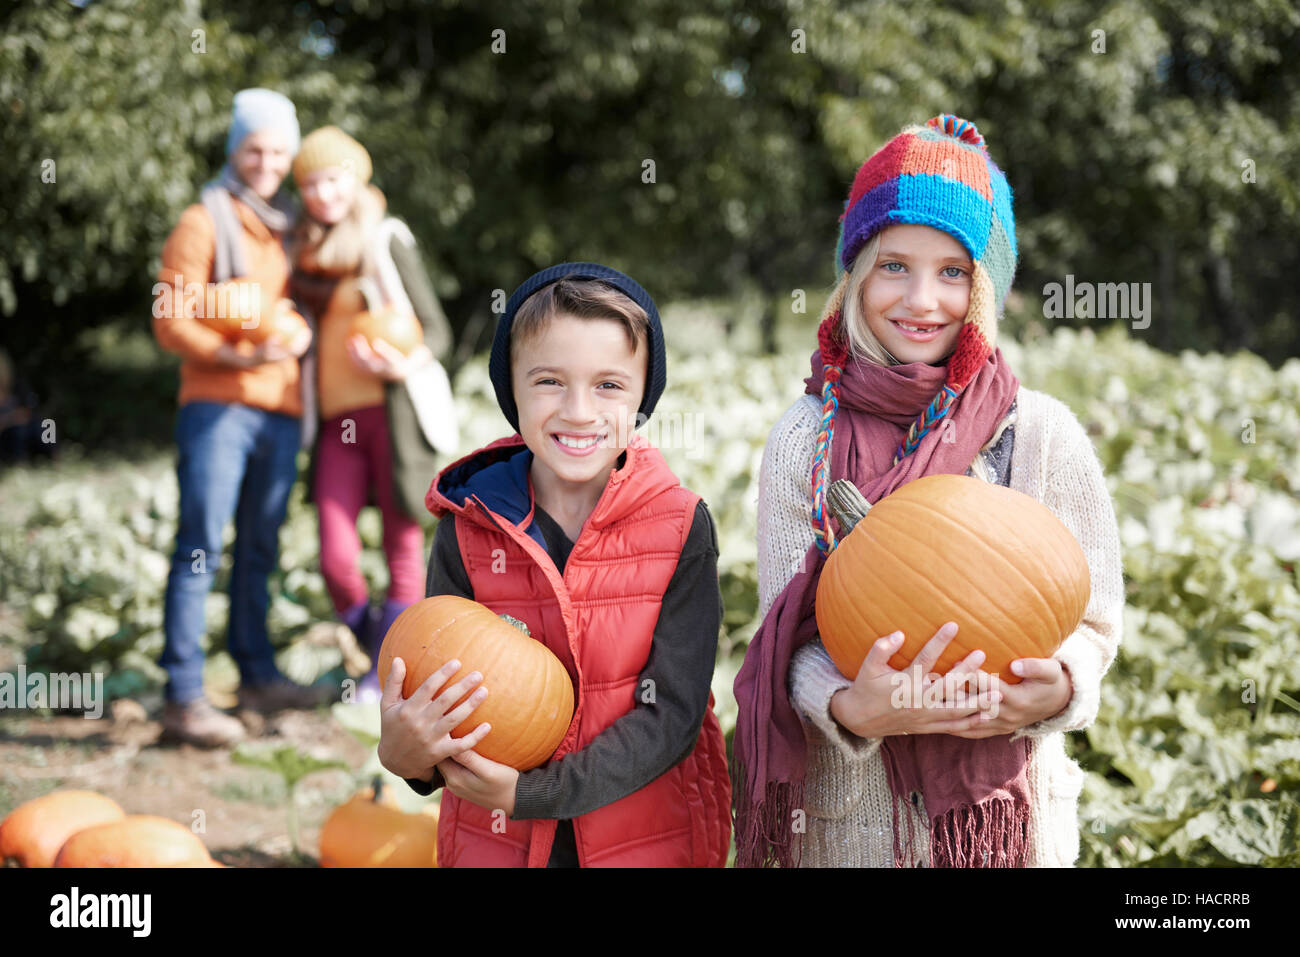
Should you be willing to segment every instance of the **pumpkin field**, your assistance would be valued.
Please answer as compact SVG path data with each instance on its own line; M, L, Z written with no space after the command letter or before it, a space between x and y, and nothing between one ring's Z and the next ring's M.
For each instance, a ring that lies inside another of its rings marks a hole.
M1120 523L1127 599L1119 656L1103 681L1100 715L1091 728L1068 735L1068 746L1087 774L1080 805L1081 866L1300 866L1300 359L1273 369L1256 356L1157 352L1133 333L1060 330L1003 337L1000 346L1024 385L1058 396L1078 414L1099 454ZM10 469L0 482L0 671L102 673L108 700L99 721L35 708L0 711L0 818L28 799L67 788L103 791L129 815L155 815L193 826L216 861L230 865L286 866L318 863L328 817L379 777L388 794L374 805L428 821L428 803L378 766L378 707L340 703L314 712L289 712L258 726L258 738L231 751L204 752L159 743L163 589L176 529L175 451L169 447L126 459L71 448L56 464ZM757 622L756 534L758 473L769 428L802 392L811 340L791 327L774 356L725 331L717 309L682 303L666 310L669 386L647 431L684 483L704 496L717 523L725 616L713 685L723 729L730 735L736 716L731 686ZM282 670L301 683L361 674L366 663L335 626L319 567L316 519L297 489L281 534L280 569L273 575L270 629ZM504 432L482 355L455 376L464 450L477 447ZM231 707L238 674L223 648L229 556L209 601L206 687L214 704ZM386 584L377 513L363 512L363 571L378 590ZM722 342L729 348L692 351L690 344Z

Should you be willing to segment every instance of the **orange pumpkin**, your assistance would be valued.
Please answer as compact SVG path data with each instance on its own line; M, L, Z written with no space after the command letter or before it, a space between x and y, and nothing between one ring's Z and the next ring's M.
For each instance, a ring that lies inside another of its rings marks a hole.
M482 673L489 696L450 734L461 738L486 721L492 726L489 733L474 749L480 755L523 771L539 766L550 758L567 731L574 712L573 684L563 665L541 642L530 637L523 623L512 624L479 603L461 597L444 595L423 599L400 614L385 637L379 656L378 677L383 685L394 657L402 657L407 669L402 691L406 699L434 672L455 657L462 665L448 685L476 670Z
M273 313L272 301L265 295L259 282L237 278L205 287L205 300L197 305L196 318L203 324L219 332L230 342L246 339L254 342L264 340L268 334L262 325Z
M377 781L375 786L360 792L332 812L322 828L320 840L320 866L368 868L381 867L436 867L437 829L437 813L408 814L399 809Z
M246 339L255 344L260 344L273 338L279 344L287 346L301 330L307 328L307 324L303 317L294 310L292 300L280 299L273 306L269 317L264 314L259 322L254 328L243 331Z
M68 839L61 848L54 862L54 867L103 868L128 867L182 867L209 866L211 858L202 842L186 827L170 819L146 815L131 815L120 820L83 829Z
M375 311L367 311L356 314L349 327L349 337L359 333L372 345L379 337L405 355L409 355L416 347L424 341L423 331L419 321L414 315L391 306Z
M842 675L854 678L874 641L901 629L905 641L889 662L892 668L905 669L945 622L955 621L960 628L933 670L942 675L976 648L987 654L980 669L1010 684L1021 681L1008 668L1018 658L1051 656L1082 619L1090 593L1090 574L1084 553L1070 532L1048 508L1023 493L963 475L931 475L909 482L871 507L852 483L841 479L833 484L827 498L846 533L826 562L818 587L815 608L821 640Z
M0 863L9 858L17 859L21 866L47 868L52 865L62 845L74 834L86 828L125 818L125 813L115 801L97 793L84 790L68 790L54 792L26 802L13 810L0 825Z

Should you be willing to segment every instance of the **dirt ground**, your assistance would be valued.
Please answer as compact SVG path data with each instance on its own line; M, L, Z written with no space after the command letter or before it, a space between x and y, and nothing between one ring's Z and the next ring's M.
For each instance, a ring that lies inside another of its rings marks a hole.
M350 796L359 785L355 774L342 770L322 770L303 778L297 786L300 855L293 854L289 833L287 793L283 780L274 772L232 762L231 748L208 750L161 741L161 700L153 710L126 699L114 703L113 713L95 721L76 716L41 717L28 712L12 712L0 718L0 817L26 800L57 789L91 789L115 799L128 813L155 814L189 825L202 821L201 836L214 858L230 866L314 866L318 855L320 829L331 810ZM372 752L322 708L312 712L290 710L265 718L247 711L238 715L259 744L291 744L317 758L343 761L355 772Z

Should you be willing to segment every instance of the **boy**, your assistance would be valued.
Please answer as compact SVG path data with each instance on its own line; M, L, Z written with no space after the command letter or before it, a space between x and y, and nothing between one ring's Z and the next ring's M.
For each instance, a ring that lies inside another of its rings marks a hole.
M513 293L497 330L489 366L501 410L519 434L495 442L444 469L426 499L439 519L426 592L464 596L524 621L566 667L575 686L575 716L553 759L523 774L469 750L488 732L486 724L459 741L447 735L492 689L449 712L449 706L481 679L477 672L436 698L432 694L459 666L453 662L404 701L399 695L406 667L396 660L384 690L380 760L422 794L443 785L438 854L440 866L723 866L730 840L730 784L724 744L709 690L722 611L716 571L716 537L706 505L671 474L660 452L631 430L651 413L667 381L663 335L655 304L637 282L608 267L579 262L551 267L531 277Z

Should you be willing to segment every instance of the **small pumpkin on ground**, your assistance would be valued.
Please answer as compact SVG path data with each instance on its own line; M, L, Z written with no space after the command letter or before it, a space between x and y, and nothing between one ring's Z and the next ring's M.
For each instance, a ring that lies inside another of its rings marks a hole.
M333 811L322 828L320 840L320 866L333 868L346 867L368 868L379 867L436 867L437 813L410 814L402 812L377 776L373 786L358 793Z
M115 801L96 792L84 790L66 790L53 792L26 802L13 810L0 824L0 862L10 858L17 859L21 866L47 868L52 866L61 847L72 835L88 827L123 819L126 813Z
M76 833L65 842L54 861L54 867L100 868L131 867L184 867L211 866L212 861L203 842L186 827L170 819L148 815L131 815L120 820L87 828Z

